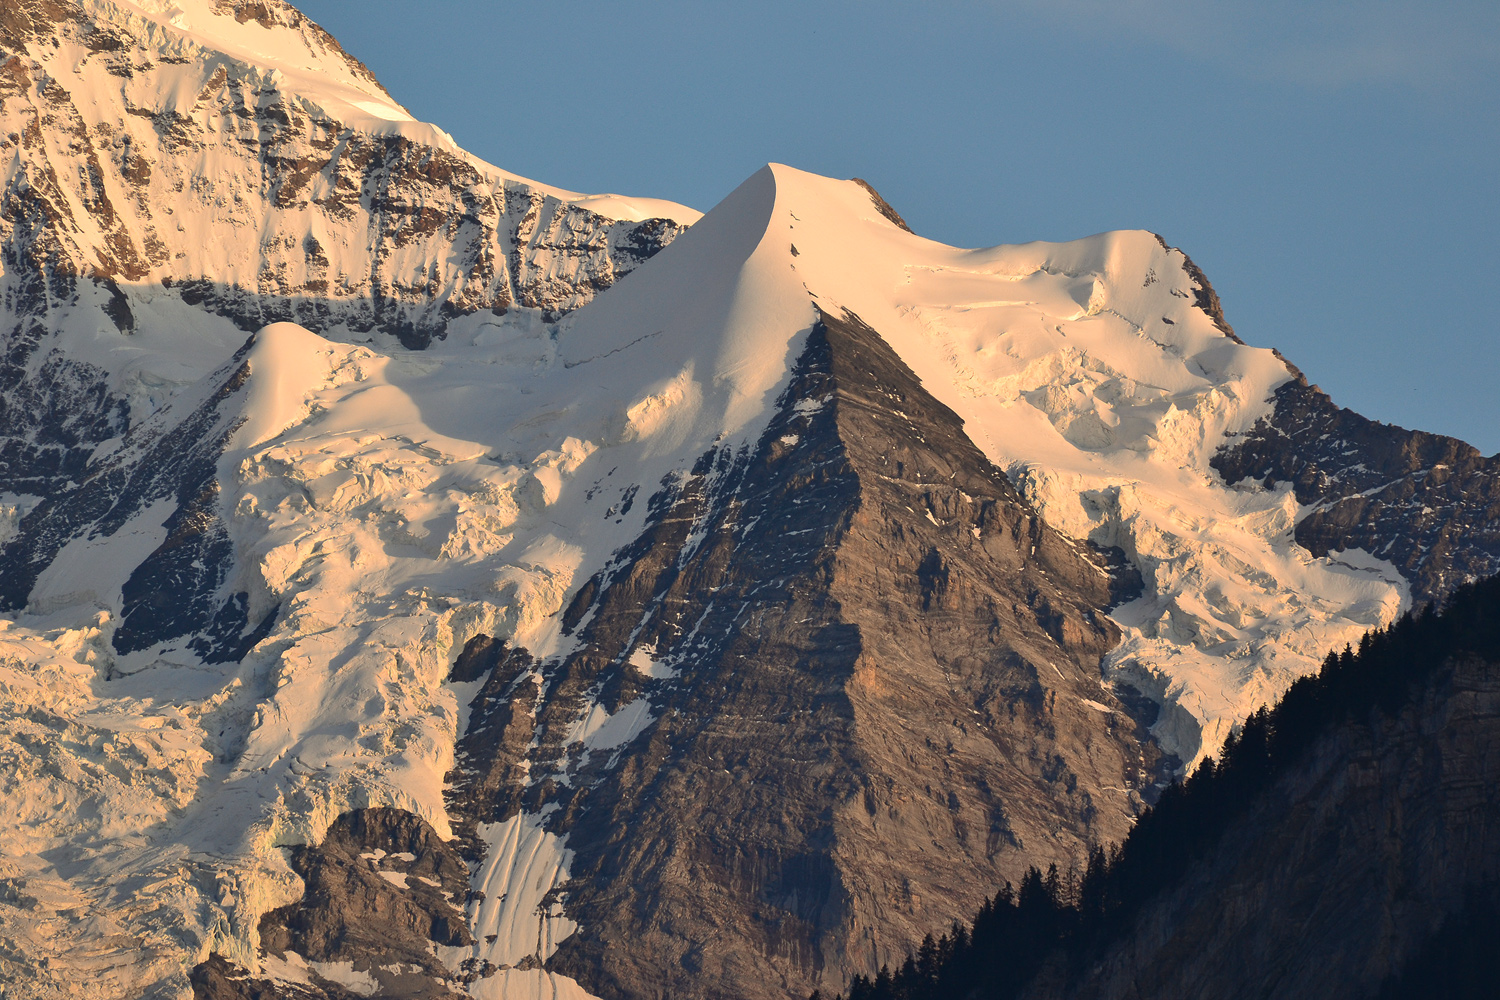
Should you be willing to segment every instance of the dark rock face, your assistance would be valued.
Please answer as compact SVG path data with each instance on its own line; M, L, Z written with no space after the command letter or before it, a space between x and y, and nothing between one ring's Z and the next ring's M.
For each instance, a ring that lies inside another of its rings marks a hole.
M189 978L192 986L194 1000L353 1000L360 995L319 977L312 985L255 977L217 954L212 954L208 959L192 969Z
M1489 996L1500 977L1500 955L1496 955L1493 946L1500 933L1500 880L1472 888L1468 895L1463 909L1451 914L1437 930L1431 934L1419 953L1405 965L1400 974L1387 980L1376 1000L1395 1000L1415 996L1464 998Z
M1234 342L1240 344L1245 343L1236 334L1225 316L1220 299L1203 270L1183 252L1183 269L1189 276L1193 285L1194 304L1212 320L1217 329ZM1160 234L1153 234L1164 249L1182 251L1178 248L1172 248Z
M463 946L471 943L462 907L470 889L468 871L449 843L440 839L430 825L412 813L390 807L346 812L329 827L320 846L292 848L290 866L305 881L305 894L298 902L264 914L258 927L264 952L283 960L290 951L305 961L346 963L373 983L375 995L424 1000L458 998L446 968L435 958L434 945ZM309 970L310 985L256 978L215 954L192 971L195 1000L337 1000L372 995L367 988L356 992Z
M464 946L472 943L462 907L469 894L469 872L454 850L424 820L402 809L378 808L348 812L333 823L318 848L298 847L291 851L290 866L303 879L307 889L301 901L263 915L259 928L263 949L280 958L289 950L315 962L347 962L376 981L385 995L419 998L447 996L452 992L440 985L449 973L433 954L433 945Z
M1491 791L1500 767L1500 679L1493 664L1470 658L1450 664L1426 685L1421 697L1394 718L1376 712L1335 728L1231 829L1212 853L1137 917L1125 940L1085 967L1049 967L1023 996L1036 998L1253 997L1315 998L1372 996L1410 964L1431 952L1433 936L1500 875L1500 802Z
M0 608L14 610L26 607L38 577L65 545L76 539L110 537L158 501L173 500L177 508L163 521L168 536L132 573L123 588L122 620L112 639L115 650L126 654L177 637L192 636L192 648L209 662L238 661L264 635L276 612L259 623L249 623L247 595L222 593L232 564L232 545L219 511L217 464L240 421L234 404L250 375L245 358L253 337L212 380L218 386L194 411L173 424L170 409L128 435L117 454L77 482L60 485L22 519L17 535L0 548Z
M855 177L850 179L865 189L880 214L900 228L910 233L912 231L907 223L891 205L864 179Z
M1270 488L1279 482L1291 482L1298 501L1313 508L1296 526L1295 539L1316 556L1357 547L1393 563L1410 584L1415 603L1440 602L1459 585L1500 572L1500 456L1486 458L1464 441L1378 423L1335 405L1326 394L1299 377L1278 389L1273 414L1213 457L1211 464L1230 484L1251 478Z
M547 822L573 852L566 913L582 926L547 963L602 997L776 996L830 986L903 954L904 942L970 913L995 883L1018 879L1030 862L1075 859L1091 844L1123 838L1132 812L1156 781L1161 756L1100 680L1098 661L1119 636L1102 611L1138 582L1118 559L1067 539L1049 528L964 434L961 420L930 396L875 332L853 317L825 317L812 333L772 422L753 453L708 452L683 484L663 484L644 534L581 590L563 620L580 647L564 660L537 663L524 651L476 640L455 668L455 677L489 676L475 701L449 798L461 839L472 846L474 825L552 808ZM644 698L652 721L629 743L599 752L570 740L569 731L592 702L614 712ZM675 677L634 666L645 652Z
M83 481L90 458L101 443L123 435L133 417L127 401L109 388L107 371L70 357L53 345L54 315L64 303L75 303L100 283L78 280L70 267L59 270L54 266L55 246L51 246L44 212L35 191L0 193L0 235L8 229L25 237L0 242L0 407L0 491L45 497L64 484Z
M0 438L0 491L44 498L87 477L90 460L101 443L123 435L129 425L129 403L109 390L106 373L91 365L66 358L60 351L50 351L34 366L32 357L47 335L39 322L31 320L15 325L11 336L0 349L0 427L6 431Z

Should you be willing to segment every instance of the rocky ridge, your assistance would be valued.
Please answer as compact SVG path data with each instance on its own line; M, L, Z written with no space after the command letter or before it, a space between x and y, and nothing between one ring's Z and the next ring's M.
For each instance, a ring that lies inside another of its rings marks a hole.
M1357 548L1392 562L1410 582L1415 601L1439 604L1459 586L1500 573L1500 456L1484 457L1474 447L1453 438L1381 424L1339 406L1299 374L1276 391L1274 410L1243 435L1227 442L1211 463L1227 482L1258 481L1269 490L1281 482L1291 483L1298 501L1308 509L1295 528L1296 541L1317 556Z

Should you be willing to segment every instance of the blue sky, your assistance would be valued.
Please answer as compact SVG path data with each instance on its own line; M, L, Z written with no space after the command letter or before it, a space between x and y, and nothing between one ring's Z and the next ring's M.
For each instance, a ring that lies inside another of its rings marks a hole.
M1377 419L1466 438L1488 454L1500 451L1500 326L1492 299L1500 272L1500 3L1077 0L962 2L623 2L482 3L457 0L302 0L297 4L371 67L397 99L497 166L562 187L671 198L705 211L767 160L871 182L923 235L964 246L1079 237L1115 228L1151 228L1188 252L1216 284L1231 323L1248 343L1279 347L1338 402Z

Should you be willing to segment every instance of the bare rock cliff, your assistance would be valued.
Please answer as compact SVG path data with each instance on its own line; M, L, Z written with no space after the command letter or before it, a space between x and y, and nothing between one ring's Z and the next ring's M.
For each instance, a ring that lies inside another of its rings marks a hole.
M1410 583L1416 603L1442 602L1456 587L1500 572L1500 456L1484 457L1477 449L1458 439L1384 424L1337 406L1325 393L1298 374L1276 392L1273 413L1237 440L1230 440L1211 462L1228 483L1252 478L1268 486L1290 481L1300 503L1312 508L1296 525L1295 539L1316 556L1357 548L1392 562Z
M1140 581L1108 554L1055 533L964 435L961 420L930 396L874 331L852 316L825 316L812 333L776 416L753 453L709 452L687 482L660 491L646 532L580 593L564 620L583 639L576 654L538 665L523 651L475 644L459 679L488 677L474 702L449 800L461 836L480 852L474 829L522 813L545 816L574 854L562 908L580 927L546 963L602 997L778 996L842 984L849 975L898 956L904 942L972 912L993 883L1015 878L1039 858L1067 863L1093 844L1124 837L1132 811L1159 778L1160 754L1101 680L1098 661L1118 637L1104 610ZM604 753L576 741L582 711L595 698L613 714L637 705L651 724L626 744Z

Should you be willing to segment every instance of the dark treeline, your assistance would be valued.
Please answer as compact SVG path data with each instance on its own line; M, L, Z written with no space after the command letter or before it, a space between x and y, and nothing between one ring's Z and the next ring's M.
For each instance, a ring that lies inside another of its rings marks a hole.
M1165 788L1156 805L1141 816L1125 843L1108 852L1096 847L1082 871L1029 870L1018 889L1008 884L980 910L969 928L957 924L937 941L930 936L898 970L882 969L876 977L856 976L845 1000L946 1000L974 996L997 1000L1015 996L1059 947L1075 961L1084 961L1124 931L1135 912L1161 890L1174 884L1193 861L1211 851L1225 831L1277 778L1298 762L1318 737L1342 723L1377 712L1392 717L1419 695L1427 679L1452 657L1475 656L1489 663L1500 663L1500 576L1458 589L1440 614L1430 609L1406 615L1386 629L1365 634L1357 648L1329 654L1318 674L1295 681L1273 709L1263 708L1251 715L1225 745L1217 760L1205 759L1187 780Z

